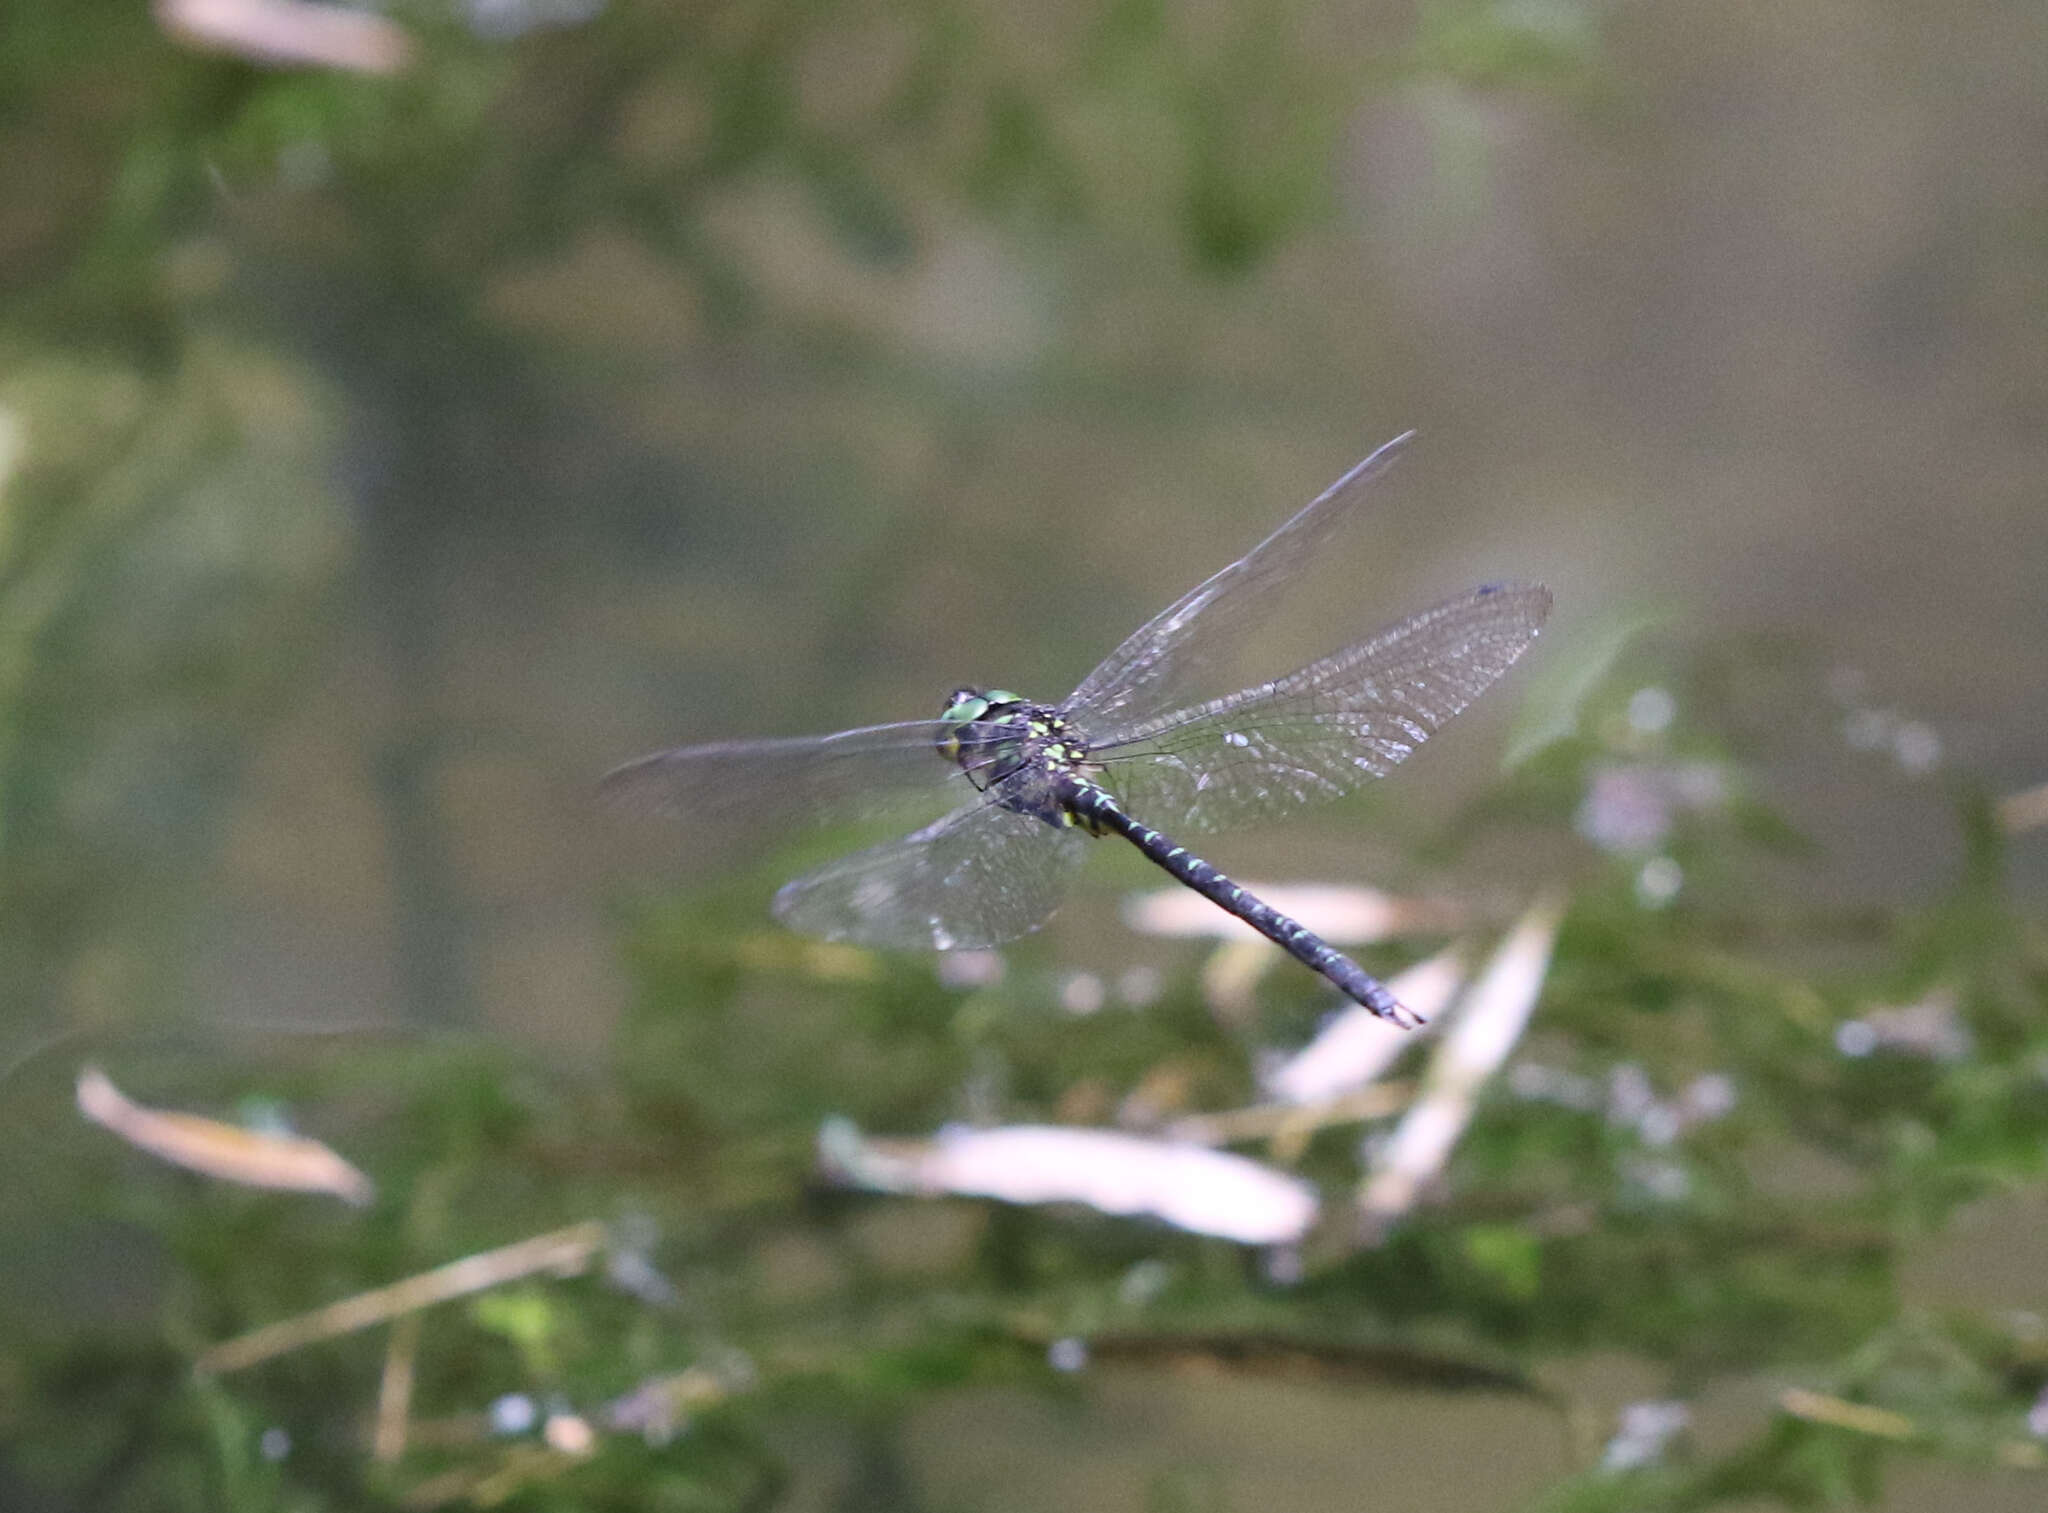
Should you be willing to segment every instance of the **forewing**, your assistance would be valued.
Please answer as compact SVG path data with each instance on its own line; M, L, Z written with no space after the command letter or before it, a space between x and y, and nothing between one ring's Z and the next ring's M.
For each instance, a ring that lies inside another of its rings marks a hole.
M601 781L605 799L627 809L667 814L688 821L726 830L744 824L751 833L767 833L796 824L881 816L922 801L925 813L973 792L959 768L943 759L934 747L946 728L933 720L861 728L823 736L713 743L658 752L618 767Z
M1087 836L1001 807L987 795L904 837L842 858L785 885L776 896L773 914L793 930L827 939L885 948L953 949L995 946L1037 929L1053 911L1069 878L1086 855Z
M1116 742L1090 751L1103 768L1100 781L1120 798L1129 813L1164 831L1213 831L1252 819L1273 817L1350 791L1395 767L1504 673L1537 636L1550 607L1549 590L1534 584L1500 584L1474 590L1277 680L1158 718Z
M1397 460L1413 432L1385 443L1246 555L1209 578L1131 635L1086 677L1061 708L1091 742L1110 739L1193 697L1204 677L1218 672L1218 664L1236 656L1246 638L1278 602L1278 591L1312 560L1330 533Z

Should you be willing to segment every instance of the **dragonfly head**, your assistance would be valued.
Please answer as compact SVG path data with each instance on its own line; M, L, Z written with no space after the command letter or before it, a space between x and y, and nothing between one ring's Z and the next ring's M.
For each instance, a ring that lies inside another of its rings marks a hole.
M991 711L1024 703L1020 696L1004 690L981 690L969 687L955 689L949 696L938 719L943 728L934 744L938 753L948 761L958 761L961 754L963 729L989 717Z

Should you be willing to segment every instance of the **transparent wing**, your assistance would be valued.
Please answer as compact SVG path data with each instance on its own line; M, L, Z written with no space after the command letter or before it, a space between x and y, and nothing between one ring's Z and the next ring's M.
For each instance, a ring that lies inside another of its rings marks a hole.
M1104 768L1099 780L1118 795L1129 813L1164 831L1212 831L1338 796L1388 772L1502 675L1536 637L1551 605L1548 589L1532 584L1489 585L1448 601L1283 678L1159 718L1089 755Z
M1071 875L1085 857L1088 838L1081 831L1058 828L990 802L993 792L906 836L844 857L785 885L775 897L774 915L794 930L823 938L883 948L954 949L994 946L1034 931L1053 912Z
M922 801L926 812L974 793L960 768L939 756L934 744L946 731L938 721L919 721L860 728L823 736L725 742L660 751L617 768L602 780L601 793L612 803L715 826L744 822L750 829L765 831L793 824L883 815Z
M1219 660L1234 656L1250 633L1277 604L1277 591L1312 561L1329 534L1397 460L1413 432L1386 443L1269 536L1251 552L1212 576L1127 638L1111 655L1096 667L1062 705L1062 711L1091 742L1113 738L1196 695L1201 678L1216 671Z

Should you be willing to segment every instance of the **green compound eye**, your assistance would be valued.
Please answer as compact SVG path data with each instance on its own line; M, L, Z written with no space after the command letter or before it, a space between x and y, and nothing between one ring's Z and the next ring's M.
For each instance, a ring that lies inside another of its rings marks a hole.
M990 706L990 698L964 689L953 696L940 716L941 721L946 723L963 724L978 720Z

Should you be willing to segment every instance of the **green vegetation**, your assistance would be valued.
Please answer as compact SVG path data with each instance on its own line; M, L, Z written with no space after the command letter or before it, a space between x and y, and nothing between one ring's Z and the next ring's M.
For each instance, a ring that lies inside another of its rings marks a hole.
M1736 633L1687 641L1560 601L1558 632L1492 699L1524 702L1504 770L1446 817L1408 816L1409 773L1303 836L1299 876L1379 879L1470 903L1476 958L1546 889L1569 899L1534 1021L1421 1201L1364 1237L1352 1201L1400 1108L1239 1144L1315 1184L1325 1217L1299 1252L1275 1255L1087 1209L850 1192L819 1172L820 1128L920 1139L955 1121L1141 1128L1258 1103L1263 1060L1307 1042L1332 1000L1309 972L1271 972L1226 1005L1196 946L1125 933L1111 900L1143 867L1102 861L1065 923L983 970L817 945L771 928L764 899L826 846L682 867L688 893L629 897L583 796L651 734L840 727L982 675L1052 690L1160 587L1074 573L1084 531L1162 572L1300 501L1248 486L1475 363L1383 287L1471 242L1479 259L1414 303L1445 322L1538 238L1506 141L1564 127L1488 115L1503 100L1678 133L1607 67L1600 13L1575 5L1426 5L1404 37L1308 8L633 5L507 38L454 12L399 6L422 61L393 79L272 70L173 47L140 5L31 8L0 57L0 1100L0 1507L231 1513L473 1506L558 1510L1369 1507L1838 1508L1885 1498L1903 1469L2040 1486L2048 1328L2030 1253L1969 1238L2038 1191L2048 1144L2048 933L2007 866L2038 830L1806 651ZM72 1080L95 1061L140 1103L254 1124L280 1109L376 1180L373 1204L235 1188L162 1165L76 1116ZM391 1306L235 1369L195 1370L224 1341L541 1236L579 1260ZM2026 354L2045 349L1991 302L2039 283L2018 252L1957 294L1916 263L1885 298L1952 298ZM1587 239L1541 271L1627 264L1627 176L1614 200L1567 209ZM1415 90L1413 164L1360 167L1360 115ZM1387 533L1442 532L1443 561L1488 546L1485 528L1416 514ZM1387 976L1443 943L1421 935L1360 949ZM1367 267L1358 229L1418 243Z
M1059 1120L1164 1087L1202 1108L1256 1100L1252 1055L1321 1000L1302 973L1267 978L1259 1023L1226 1027L1204 1009L1184 958L1157 1003L1074 1016L1042 946L994 983L948 989L926 963L816 947L757 926L742 889L637 912L623 924L635 995L609 1074L574 1075L473 1039L332 1050L265 1074L381 1182L383 1198L364 1216L317 1199L241 1193L145 1166L107 1139L75 1153L80 1190L130 1228L127 1322L27 1339L10 1357L7 1438L31 1483L93 1489L98 1507L313 1508L510 1498L517 1507L768 1507L791 1482L790 1435L854 1434L849 1487L904 1478L894 1430L933 1396L997 1384L1085 1403L1092 1373L1273 1373L1346 1391L1523 1397L1551 1419L1579 1466L1540 1498L1542 1508L1701 1508L1748 1497L1821 1508L1872 1496L1901 1455L2030 1469L2042 1456L2025 1418L2048 1373L2038 1317L1901 1303L1901 1269L1961 1204L2038 1179L2048 1114L2038 1013L2048 958L2003 893L1999 834L1980 804L1960 799L1961 868L1942 895L1917 913L1758 906L1741 895L1786 834L1737 793L1743 768L1695 716L1646 739L1626 722L1641 665L1588 695L1576 735L1542 749L1451 830L1459 853L1569 828L1595 769L1710 762L1727 798L1680 814L1661 854L1697 879L1661 908L1640 898L1641 852L1579 865L1575 895L1531 1034L1452 1159L1442 1193L1364 1249L1327 1224L1297 1281L1277 1280L1229 1245L1082 1211L834 1193L817 1185L813 1140L827 1114L883 1131L924 1132L980 1106L1012 1122ZM313 1342L246 1370L193 1379L196 1347L478 1250L590 1216L611 1226L611 1262L570 1280L536 1276L429 1311L404 1345L417 1371L405 1457L378 1466L364 1445L390 1329ZM1570 1361L1621 1354L1663 1383L1656 1396L1697 1402L1743 1384L1754 1401L1714 1434L1616 1469L1606 1414L1573 1389ZM599 1432L587 1458L487 1433L480 1414L508 1393L582 1417ZM1298 1159L1339 1214L1360 1170L1355 1129L1328 1126ZM1670 684L1681 712L1714 708L1710 688ZM666 1417L620 1410L664 1389L678 1395ZM268 1462L261 1436L282 1426L292 1451ZM1836 966L1796 964L1824 940Z

